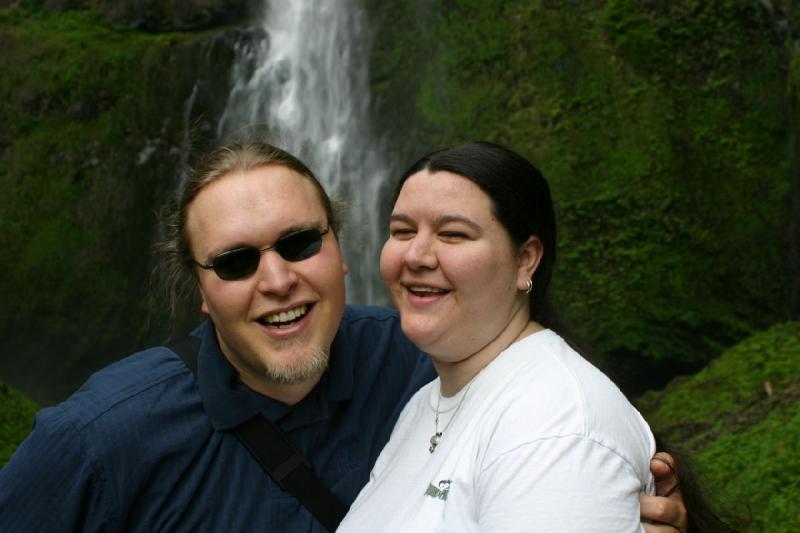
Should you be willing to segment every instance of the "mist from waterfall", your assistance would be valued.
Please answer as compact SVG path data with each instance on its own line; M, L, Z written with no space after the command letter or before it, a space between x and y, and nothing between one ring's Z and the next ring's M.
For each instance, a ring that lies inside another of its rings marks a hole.
M388 177L381 144L370 130L370 96L368 78L369 35L366 16L356 0L266 0L257 38L239 41L235 50L237 58L232 70L233 86L225 111L218 125L218 137L224 141L257 139L266 140L291 152L308 164L333 199L344 200L348 207L341 242L350 273L347 278L348 301L352 303L382 303L387 300L377 270L379 251L386 233L378 218Z

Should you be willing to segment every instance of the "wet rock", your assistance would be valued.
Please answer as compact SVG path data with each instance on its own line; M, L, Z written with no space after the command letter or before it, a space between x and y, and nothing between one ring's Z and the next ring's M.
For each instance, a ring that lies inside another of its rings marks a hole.
M73 104L68 111L68 115L71 119L78 120L87 120L95 118L98 116L98 109L97 102L92 100L85 100L83 101L79 101Z
M174 0L170 1L136 0L41 0L40 7L46 11L57 12L81 9L95 9L101 12L109 22L126 26L132 29L154 32L183 31L201 30L245 21L258 9L249 0ZM0 8L7 7L18 4L20 0L0 0Z
M77 9L86 9L90 7L90 3L89 0L44 0L41 5L42 8L47 11L60 12Z
M133 29L155 32L198 30L244 21L252 12L251 2L244 0L176 0L169 2L154 2L147 0L92 0L92 4L102 12L109 21L127 26Z

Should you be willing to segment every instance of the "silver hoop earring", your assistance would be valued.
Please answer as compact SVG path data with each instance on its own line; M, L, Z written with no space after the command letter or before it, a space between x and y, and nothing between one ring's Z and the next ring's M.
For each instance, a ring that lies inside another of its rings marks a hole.
M533 287L533 281L529 278L526 283L526 288L525 293L529 295L532 293Z

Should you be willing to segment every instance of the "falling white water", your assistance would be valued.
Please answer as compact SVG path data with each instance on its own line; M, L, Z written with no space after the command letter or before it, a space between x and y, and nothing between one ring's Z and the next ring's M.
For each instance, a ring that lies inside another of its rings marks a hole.
M191 148L191 124L192 114L199 87L199 82L195 82L189 96L184 104L183 121L183 136L180 153L180 160L178 166L180 173L180 184L182 188L187 177L189 166L189 156Z
M356 0L266 0L263 12L260 37L236 45L237 60L233 68L234 86L219 124L218 135L223 140L265 139L291 152L308 164L331 196L345 201L349 208L345 229L341 237L346 260L350 270L347 281L348 301L359 303L378 303L386 300L377 272L378 253L386 232L379 222L379 205L388 176L379 145L369 127L369 107L368 62L369 40L366 16Z

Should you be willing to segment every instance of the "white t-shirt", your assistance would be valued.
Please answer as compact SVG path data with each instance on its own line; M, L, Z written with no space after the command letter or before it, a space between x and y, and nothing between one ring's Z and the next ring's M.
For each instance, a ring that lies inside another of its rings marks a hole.
M404 409L366 484L338 530L345 532L458 532L483 531L622 532L641 531L638 495L641 491L653 494L653 480L648 464L656 449L648 424L606 376L586 361L553 332L546 329L521 340L504 351L455 396L439 399L439 379L421 389ZM439 400L439 431L446 427L434 453L428 452Z

